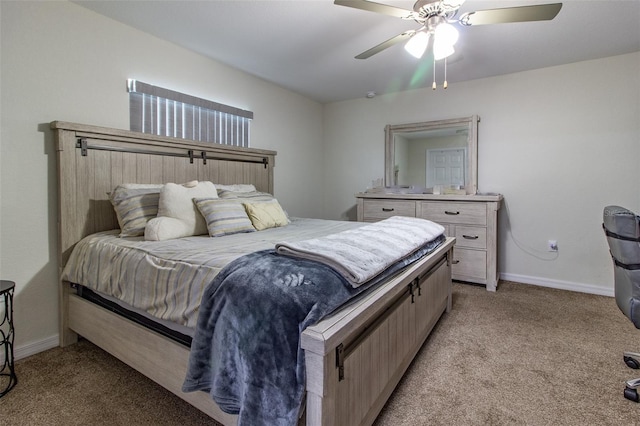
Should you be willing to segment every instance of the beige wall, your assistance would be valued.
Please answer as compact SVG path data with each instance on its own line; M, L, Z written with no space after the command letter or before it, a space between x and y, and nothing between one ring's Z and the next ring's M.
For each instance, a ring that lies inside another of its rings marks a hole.
M16 281L15 314L17 356L28 354L57 343L57 231L56 158L49 121L60 120L127 129L129 124L126 79L132 78L253 111L255 115L252 125L252 147L278 150L275 172L276 195L292 215L313 217L322 211L321 199L311 194L320 188L323 165L314 159L322 158L322 106L299 95L113 21L71 3L63 2L1 2L1 105L0 192L0 277Z
M355 201L353 194L366 188L373 179L384 176L384 125L479 115L479 191L504 193L506 205L499 214L499 270L504 278L537 284L612 295L612 267L601 227L602 208L609 204L619 204L640 212L640 53L625 55L450 85L447 90L418 90L368 99L360 99L324 105L325 173L325 218L355 218ZM546 251L547 239L556 239L560 248L557 256Z
M615 202L640 211L640 123L640 53L450 85L448 91L419 90L386 96L323 105L128 27L67 2L22 2L0 2L1 28L0 231L0 277L18 282L15 306L17 353L24 356L57 344L57 263L55 151L48 123L54 119L120 128L128 128L128 97L124 85L128 77L254 111L252 146L278 150L275 173L276 195L292 215L334 219L355 218L354 194L370 185L373 179L384 177L384 125L479 114L481 118L479 138L479 190L504 193L508 206L500 212L500 270L505 277L527 282L606 293L611 291L611 267L600 227L602 206ZM546 239L558 239L560 250L557 259L547 260Z

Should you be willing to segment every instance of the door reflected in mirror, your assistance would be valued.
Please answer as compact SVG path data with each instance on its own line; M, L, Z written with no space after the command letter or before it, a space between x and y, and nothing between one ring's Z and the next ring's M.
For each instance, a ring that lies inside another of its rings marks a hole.
M389 187L408 187L428 193L440 193L441 188L459 189L458 193L475 194L477 189L477 124L479 120L477 116L465 118L386 126L385 185Z

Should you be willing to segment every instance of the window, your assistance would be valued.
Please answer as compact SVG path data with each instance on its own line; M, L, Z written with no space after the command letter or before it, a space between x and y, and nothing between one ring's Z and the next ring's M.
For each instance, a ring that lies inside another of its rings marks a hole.
M130 130L164 136L183 138L199 141L244 147L249 147L250 129L250 122L253 118L253 112L221 104L215 102L144 83L130 78L127 82L130 102Z

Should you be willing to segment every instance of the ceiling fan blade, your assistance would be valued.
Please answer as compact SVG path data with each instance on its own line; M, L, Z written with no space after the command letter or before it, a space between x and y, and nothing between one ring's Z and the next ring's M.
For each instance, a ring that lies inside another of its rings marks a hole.
M562 3L554 3L552 4L534 5L517 7L494 9L484 10L467 13L461 16L460 23L467 26L474 25L482 25L502 23L536 21L551 20L558 14L562 6Z
M335 0L333 4L379 13L401 18L409 19L414 15L412 11L387 5L364 0Z
M357 59L366 59L394 45L410 38L416 31L412 30L398 35L360 54L355 57Z

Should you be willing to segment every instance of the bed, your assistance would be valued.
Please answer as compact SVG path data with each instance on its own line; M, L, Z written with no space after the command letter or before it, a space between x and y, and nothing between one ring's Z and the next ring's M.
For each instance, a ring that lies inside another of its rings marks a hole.
M437 321L451 306L451 281L450 260L455 239L448 238L430 253L363 292L346 304L304 329L300 335L300 347L304 351L305 399L300 423L314 425L371 424L374 420ZM57 121L50 123L56 138L58 158L59 210L59 256L61 276L75 246L84 238L97 233L106 233L119 227L108 193L122 183L161 184L169 182L208 181L224 184L253 184L258 191L273 193L273 171L276 153L272 151L207 144L120 130ZM121 314L107 304L96 303L78 294L85 284L62 279L60 285L60 346L70 345L82 336L142 373L224 425L237 424L237 416L226 413L204 392L182 392L190 351L188 343Z

